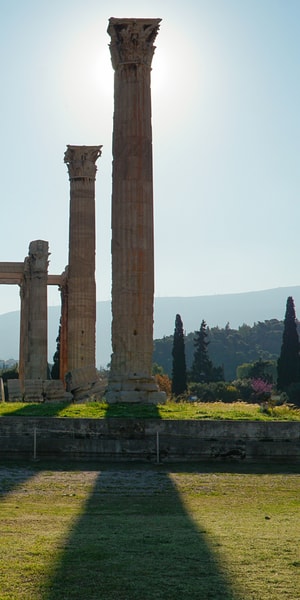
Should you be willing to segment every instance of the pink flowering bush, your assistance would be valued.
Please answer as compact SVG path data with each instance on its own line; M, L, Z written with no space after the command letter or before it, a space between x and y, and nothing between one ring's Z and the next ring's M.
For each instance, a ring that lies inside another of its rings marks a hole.
M253 395L255 400L258 402L263 402L269 399L273 390L273 384L265 381L266 380L260 379L252 379L251 382L251 387L253 391Z

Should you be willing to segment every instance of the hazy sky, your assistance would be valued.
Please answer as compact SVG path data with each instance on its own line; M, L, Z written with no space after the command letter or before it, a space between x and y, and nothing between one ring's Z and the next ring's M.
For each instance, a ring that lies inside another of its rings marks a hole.
M121 0L0 0L1 120L1 207L0 261L22 261L27 254L30 240L41 239L48 240L51 251L49 273L61 273L68 261L69 180L63 158L67 144L103 145L102 157L98 161L96 192L97 216L97 299L110 299L111 280L110 251L111 150L113 106L113 77L106 31L109 17L161 17L162 21L152 65L152 95L154 174L156 296L189 296L239 292L300 284L300 108L300 0L294 0ZM1 286L0 313L20 308L17 287ZM49 293L50 304L59 304L58 292Z

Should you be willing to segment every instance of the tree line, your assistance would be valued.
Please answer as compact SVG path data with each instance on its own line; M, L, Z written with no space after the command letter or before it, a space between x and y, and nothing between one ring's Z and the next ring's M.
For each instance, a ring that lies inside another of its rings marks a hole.
M174 394L177 389L186 389L185 377L192 381L231 381L236 379L238 368L245 364L256 364L255 369L259 371L266 363L276 363L277 370L275 382L280 389L284 389L292 383L300 383L300 374L299 333L300 325L296 318L293 297L288 297L284 322L273 319L256 323L251 327L245 324L236 329L231 329L229 323L223 328L215 327L209 329L203 319L198 331L184 335L183 324L180 315L176 315L174 335L165 337L154 342L154 363L159 364L172 380L172 390Z
M224 328L207 326L206 331L210 359L214 365L222 367L225 380L230 381L236 378L237 374L237 368L244 363L251 363L259 359L268 360L277 360L280 353L283 331L283 322L276 319L255 323L252 327L248 325L244 324L237 329L231 328L229 322ZM173 335L154 340L154 345L153 362L161 366L167 375L172 376L172 357ZM195 332L191 332L184 336L186 365L188 370L191 370L195 349L194 344Z

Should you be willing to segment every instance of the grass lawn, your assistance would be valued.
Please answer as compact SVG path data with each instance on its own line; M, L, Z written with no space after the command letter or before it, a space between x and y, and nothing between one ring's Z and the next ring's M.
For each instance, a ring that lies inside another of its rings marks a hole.
M0 465L0 513L1 543L0 600L97 600L182 600L298 600L300 596L300 518L300 475L295 464L283 467L267 464L172 465L170 469L160 465L70 465L32 462L27 464L9 463Z
M88 402L84 404L48 403L0 403L0 416L33 416L83 418L101 418L111 417L181 419L224 419L247 420L261 420L265 421L276 420L300 421L300 409L292 408L288 405L277 406L263 411L259 404L249 404L244 402L226 403L219 402L211 403L167 401L165 405L119 404L108 405L104 402Z

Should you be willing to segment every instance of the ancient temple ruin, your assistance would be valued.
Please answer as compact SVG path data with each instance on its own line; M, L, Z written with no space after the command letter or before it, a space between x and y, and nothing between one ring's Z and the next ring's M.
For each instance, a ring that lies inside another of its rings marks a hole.
M0 262L0 284L18 285L20 289L20 342L19 365L19 380L8 380L10 400L43 400L46 396L50 399L65 399L69 397L61 381L57 382L50 382L47 378L48 374L47 349L47 285L60 285L61 277L48 274L48 242L43 240L35 240L30 243L28 255L23 262Z
M0 283L16 284L20 286L21 309L20 314L20 335L19 378L18 382L10 382L11 394L15 399L40 400L47 398L60 399L72 397L78 400L90 397L98 393L101 388L95 364L96 293L95 276L95 191L96 161L101 154L101 146L68 146L64 159L68 168L70 183L69 254L69 263L62 275L48 275L48 241L37 240L30 243L28 256L23 263L0 263ZM60 328L60 383L47 381L47 354L48 350L47 335L47 285L57 285L61 292L62 304ZM66 396L65 390L73 393Z
M0 284L17 284L20 288L20 299L21 307L19 373L22 383L26 379L47 379L47 296L48 274L48 242L40 240L30 242L28 255L23 262L0 262Z
M114 95L112 198L112 357L108 391L106 397L109 402L129 402L156 403L165 401L165 394L159 391L152 375L154 278L152 138L150 73L160 19L122 19L110 18L108 32L111 38L110 48L112 63L115 72ZM0 263L0 283L14 283L20 286L21 307L19 381L14 391L16 399L20 395L28 400L64 397L70 392L76 401L96 396L101 388L95 362L96 302L95 267L95 193L96 161L101 155L101 146L78 146L68 145L64 159L68 169L70 185L69 250L68 265L61 275L48 275L48 241L37 240L30 243L28 256L23 263ZM60 350L60 383L47 381L47 285L57 285L61 292Z

